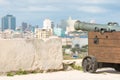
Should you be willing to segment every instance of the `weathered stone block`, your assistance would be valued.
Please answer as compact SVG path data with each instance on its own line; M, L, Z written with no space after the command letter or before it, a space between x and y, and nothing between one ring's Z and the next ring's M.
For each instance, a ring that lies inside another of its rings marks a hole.
M51 70L49 69L57 70L62 69L62 62L63 58L62 51L62 46L61 39L57 38L50 38L50 39L43 41L45 40L35 39L15 39L7 40L9 39L4 40L0 40L0 72L5 72L16 71L20 69L28 71L33 70L39 69L40 70Z

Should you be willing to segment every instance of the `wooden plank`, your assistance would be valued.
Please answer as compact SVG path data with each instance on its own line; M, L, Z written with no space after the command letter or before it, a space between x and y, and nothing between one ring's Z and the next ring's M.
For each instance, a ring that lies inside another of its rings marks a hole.
M120 56L120 52L120 48L112 47L90 47L89 49L89 53L100 53L104 54L102 53L107 54L112 54L113 55L114 53L114 56L117 52L119 55L116 56Z
M106 39L99 39L99 43L97 44L94 43L94 39L89 39L88 41L90 48L91 46L94 47L102 47L100 46L109 47L120 47L120 40L116 40Z
M96 35L98 38L106 38L105 34L103 35L99 32L89 32L88 34L88 38L95 38Z
M120 32L106 32L102 34L99 32L89 32L88 39L89 37L88 42L88 54L96 57L98 61L98 62L102 62L115 63L120 63ZM99 43L98 44L94 44L94 39L96 35L99 40Z
M97 58L98 62L103 62L116 63L120 63L120 48L106 47L90 47L88 51L89 51L89 55L95 56Z
M88 38L95 38L96 35L98 38L107 39L115 39L113 40L117 39L118 40L119 39L120 41L120 32L106 32L102 34L99 32L89 32L88 34Z

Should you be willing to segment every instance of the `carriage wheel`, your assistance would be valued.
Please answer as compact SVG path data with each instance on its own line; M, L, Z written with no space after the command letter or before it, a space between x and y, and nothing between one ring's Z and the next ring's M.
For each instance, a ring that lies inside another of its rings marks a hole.
M93 57L87 56L89 57L85 57L82 62L82 67L84 72L88 72L92 73L96 72L97 68L97 62L95 58Z
M115 64L114 68L116 71L120 71L120 64Z

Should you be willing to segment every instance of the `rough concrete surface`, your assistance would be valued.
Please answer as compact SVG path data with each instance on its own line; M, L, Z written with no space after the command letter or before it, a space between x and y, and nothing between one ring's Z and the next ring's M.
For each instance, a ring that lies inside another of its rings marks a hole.
M47 40L33 39L34 40L30 39L1 39L0 42L0 72L4 72L17 71L20 69L25 70L36 70L34 69L45 70L54 69L54 70L58 69L56 70L62 69L62 62L63 58L62 51L62 46L61 39L57 38L51 38Z
M71 70L73 71L63 71L48 73L40 73L36 74L22 75L20 76L16 75L12 77L2 76L0 76L0 80L120 80L120 73L115 71L114 70L110 68L111 69L102 69L98 70L98 72L93 74L89 73L85 73L81 71Z

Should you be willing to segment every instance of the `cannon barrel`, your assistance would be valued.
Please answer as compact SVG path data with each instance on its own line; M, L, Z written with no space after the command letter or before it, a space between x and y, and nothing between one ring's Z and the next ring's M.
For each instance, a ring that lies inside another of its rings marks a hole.
M118 23L114 22L115 23L110 22L107 24L97 24L91 23L81 22L78 20L77 20L74 25L75 30L79 30L88 31L120 31L120 25L119 27Z

